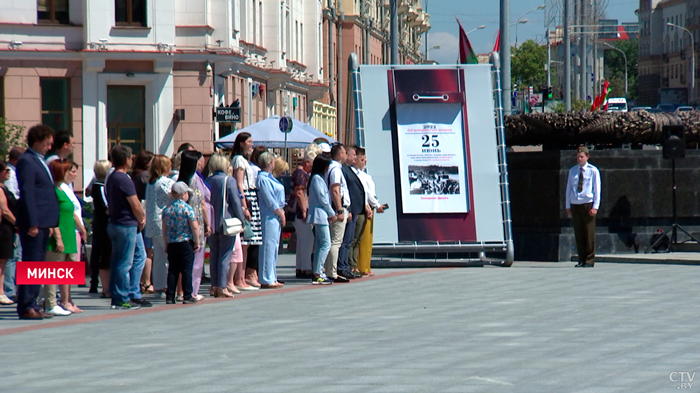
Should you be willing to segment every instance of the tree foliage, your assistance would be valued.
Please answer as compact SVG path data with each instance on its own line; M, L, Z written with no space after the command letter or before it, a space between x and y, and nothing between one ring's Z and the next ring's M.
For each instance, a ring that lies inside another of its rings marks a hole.
M511 72L512 82L515 87L516 83L521 91L523 87L534 86L536 90L541 86L546 85L546 74L545 65L547 61L547 55L546 46L537 44L534 40L527 40L518 47L511 47L512 58L511 63Z
M5 118L0 117L0 159L6 160L10 150L14 146L19 146L26 147L23 136L26 127L10 123L9 124Z
M609 97L625 97L625 61L623 55L616 50L603 46L605 50L605 77L610 83L610 93ZM638 68L638 39L632 40L619 40L608 43L624 52L627 58L628 86L628 100L633 100L637 98L638 94L637 84Z

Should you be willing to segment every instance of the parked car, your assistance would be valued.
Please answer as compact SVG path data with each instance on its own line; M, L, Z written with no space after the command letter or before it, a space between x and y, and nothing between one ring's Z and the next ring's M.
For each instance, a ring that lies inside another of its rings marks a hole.
M628 109L627 102L626 98L609 98L607 101L608 112L628 112Z
M636 111L648 111L652 110L652 107L646 106L636 106L638 107L634 107L629 110L633 112Z
M658 104L656 108L663 112L675 112L676 108L676 105L672 104Z
M691 106L679 106L676 110L676 112L681 112L694 111L695 109Z

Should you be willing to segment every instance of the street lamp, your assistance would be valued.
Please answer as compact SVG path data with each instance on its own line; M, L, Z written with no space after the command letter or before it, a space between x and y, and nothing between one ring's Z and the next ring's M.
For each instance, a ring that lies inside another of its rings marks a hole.
M485 28L487 26L483 25L480 25L482 26L479 26L473 29L466 33L466 35L467 35L477 30L480 30Z
M695 78L694 55L694 39L693 35L691 31L685 28L670 22L666 24L683 30L689 34L691 41L691 46L690 69L690 84L689 93L688 104L691 104L695 102L694 92L695 84Z
M518 20L518 21L514 23L516 31L516 37L515 46L517 49L518 45L518 24L526 24L528 21L528 19L524 19L522 20Z
M516 36L515 45L517 48L518 44L518 37L517 30L518 26L517 25L521 23L525 23L528 21L522 22L520 21L522 17L529 13L536 11L545 9L547 7L544 5L540 5L540 6L525 12L518 17L516 21Z
M605 42L601 42L604 43L602 44L608 47L621 53L623 56L625 64L625 98L629 97L628 96L628 73L627 58L625 52L620 49Z

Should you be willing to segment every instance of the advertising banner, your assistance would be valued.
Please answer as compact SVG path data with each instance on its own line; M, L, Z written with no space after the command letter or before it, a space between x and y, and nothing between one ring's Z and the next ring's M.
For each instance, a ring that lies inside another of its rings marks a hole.
M465 147L463 126L462 105L458 103L444 103L440 104L428 103L397 104L397 125L402 205L404 214L437 213L465 213L469 211L466 180Z

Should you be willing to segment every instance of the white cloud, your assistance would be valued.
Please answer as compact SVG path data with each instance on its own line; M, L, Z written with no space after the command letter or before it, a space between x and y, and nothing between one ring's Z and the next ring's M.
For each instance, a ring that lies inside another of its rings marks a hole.
M430 48L439 45L441 49L433 49L429 51L429 59L434 60L442 64L455 64L459 55L459 40L457 36L446 32L435 32L429 34L429 41L428 43Z

